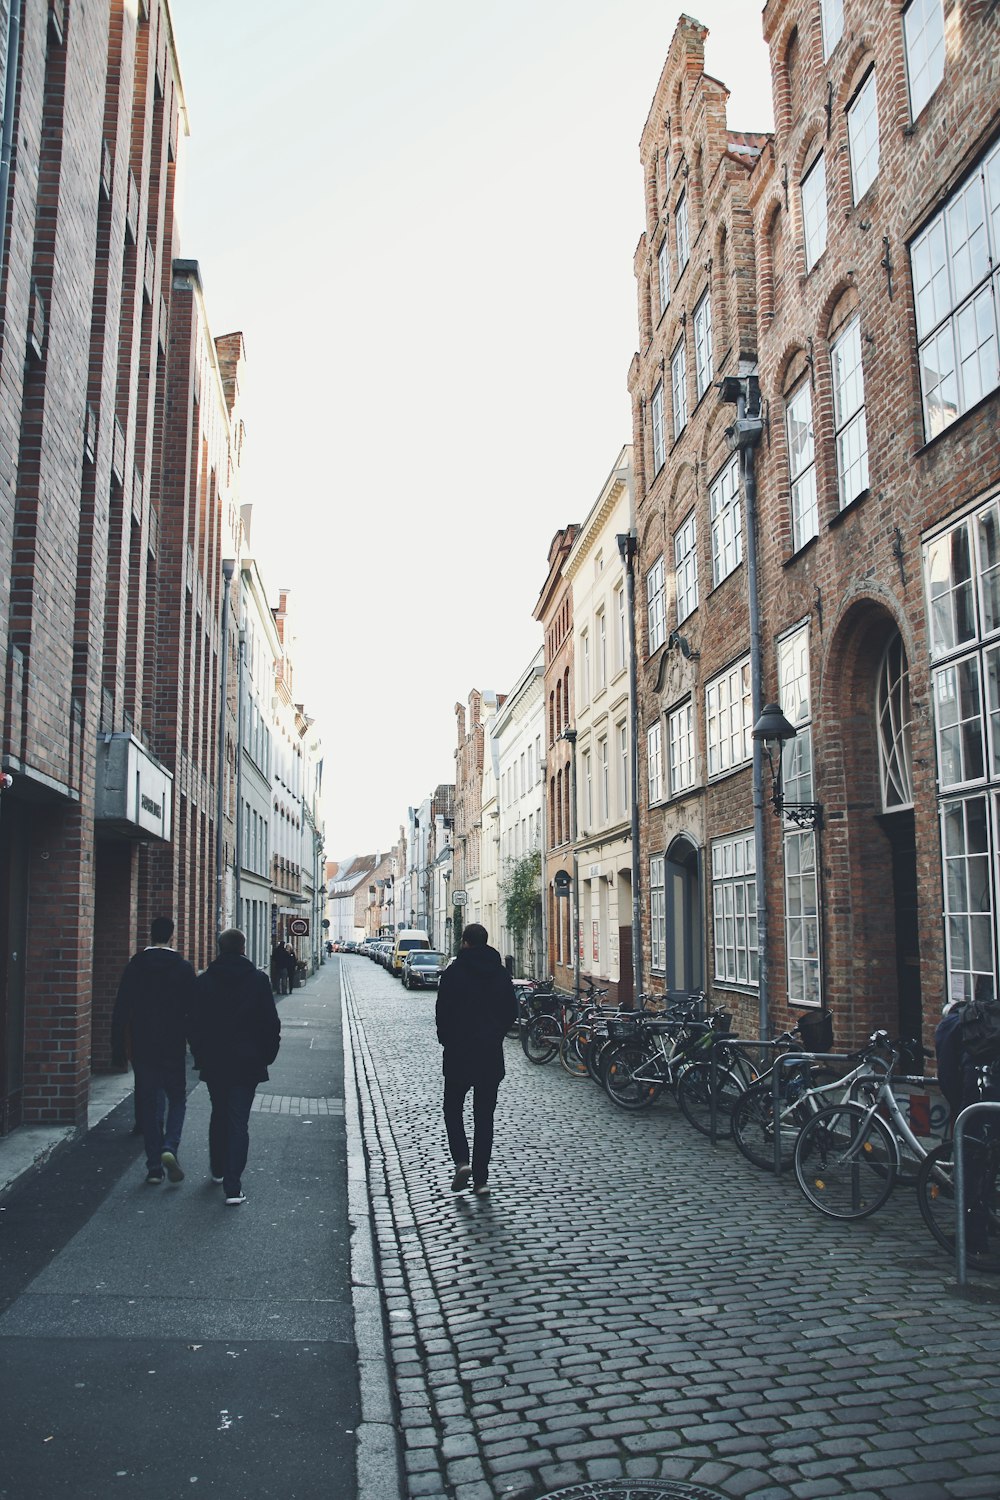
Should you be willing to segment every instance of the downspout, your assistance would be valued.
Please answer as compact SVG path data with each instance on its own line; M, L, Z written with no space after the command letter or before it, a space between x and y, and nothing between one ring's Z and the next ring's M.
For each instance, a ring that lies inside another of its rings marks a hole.
M235 565L234 559L225 559L222 563L224 586L220 639L220 691L218 744L216 826L216 885L217 889L216 938L222 933L224 918L224 797L227 702L227 680L230 591Z
M235 925L243 929L241 877L243 859L242 774L243 747L242 741L244 718L243 711L244 671L246 632L244 628L239 629L237 688L238 695L236 757L236 818L235 841L234 904Z
M763 709L761 624L758 588L757 523L755 448L761 434L759 386L755 374L743 381L736 401L741 475L745 498L747 526L747 574L750 638L750 654L753 722L757 722ZM757 910L758 960L759 1035L763 1040L769 1037L769 1008L768 975L769 957L764 824L763 743L755 738L753 742L753 793L756 902ZM747 412L747 393L752 393L753 411Z
M629 533L617 537L619 550L625 563L629 666L629 694L630 774L632 789L630 808L631 820L632 946L634 990L633 1004L638 1005L643 992L644 976L641 917L641 877L639 803L638 707L637 669L635 622L635 562L637 542L634 520L634 495L631 465L626 470L629 498Z
M7 26L7 45L2 142L0 146L0 258L2 258L6 241L10 171L13 152L14 121L20 37L21 0L12 0Z

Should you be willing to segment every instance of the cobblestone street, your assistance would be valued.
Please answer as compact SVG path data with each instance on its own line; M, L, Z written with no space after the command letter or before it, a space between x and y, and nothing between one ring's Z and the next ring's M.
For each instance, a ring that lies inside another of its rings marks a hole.
M364 958L341 960L344 997L353 1044L403 1438L407 1494L463 1500L543 1496L562 1487L625 1477L699 1484L724 1496L771 1500L850 1496L857 1500L948 1500L1000 1494L1000 1301L996 1289L974 1284L964 1298L955 1291L953 1265L928 1236L909 1191L899 1188L879 1216L852 1226L824 1220L805 1203L795 1183L755 1172L727 1143L715 1148L691 1129L670 1100L639 1116L620 1111L589 1081L571 1079L558 1064L535 1068L509 1040L489 1198L453 1195L440 1108L440 1053L434 1033L434 992L411 994Z

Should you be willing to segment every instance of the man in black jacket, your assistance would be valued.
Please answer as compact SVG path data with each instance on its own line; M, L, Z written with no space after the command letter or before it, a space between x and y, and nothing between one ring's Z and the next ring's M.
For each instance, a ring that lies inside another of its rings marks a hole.
M139 1117L146 1149L147 1185L161 1184L165 1173L171 1182L181 1182L184 1176L177 1157L186 1109L186 1056L190 1017L194 1001L196 976L193 967L169 946L175 928L171 918L161 917L151 923L151 945L131 959L120 982L112 1019L112 1056L117 1065L124 1065L126 1030L129 1034ZM162 1096L166 1097L166 1120L163 1124Z
M268 1065L274 1061L280 1046L280 1023L268 975L255 967L245 956L245 935L236 928L220 933L217 957L198 978L196 1006L191 1035L195 1064L208 1088L212 1106L209 1130L210 1169L213 1181L223 1184L226 1205L235 1206L247 1201L241 1184L249 1149L248 1121L257 1083L268 1080Z
M472 1181L474 1193L487 1194L498 1087L504 1076L503 1037L516 1018L517 1008L512 982L499 953L487 945L488 931L476 922L464 928L462 947L455 961L446 968L440 977L436 1009L437 1036L443 1048L444 1098L443 1109L449 1147L456 1167L451 1190L460 1191ZM473 1096L474 1141L471 1162L463 1118L465 1101L471 1089Z

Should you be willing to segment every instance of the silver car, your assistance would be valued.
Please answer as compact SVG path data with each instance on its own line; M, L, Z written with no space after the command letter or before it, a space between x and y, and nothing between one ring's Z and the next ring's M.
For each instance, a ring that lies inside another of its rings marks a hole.
M401 979L403 986L408 989L437 988L441 972L448 963L447 955L437 951L424 949L408 951L403 963Z

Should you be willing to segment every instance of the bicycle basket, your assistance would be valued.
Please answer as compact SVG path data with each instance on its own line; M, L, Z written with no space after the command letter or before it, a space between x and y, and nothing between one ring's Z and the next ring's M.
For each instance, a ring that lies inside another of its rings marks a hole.
M631 1039L638 1032L638 1018L620 1016L607 1019L607 1034L609 1040L618 1041Z
M798 1018L796 1028L806 1050L816 1053L828 1052L832 1049L833 1039L833 1018L830 1012L823 1010L804 1014Z
M730 1034L732 1030L733 1018L732 1013L723 1010L713 1013L711 1020L712 1028L714 1032L722 1034Z

